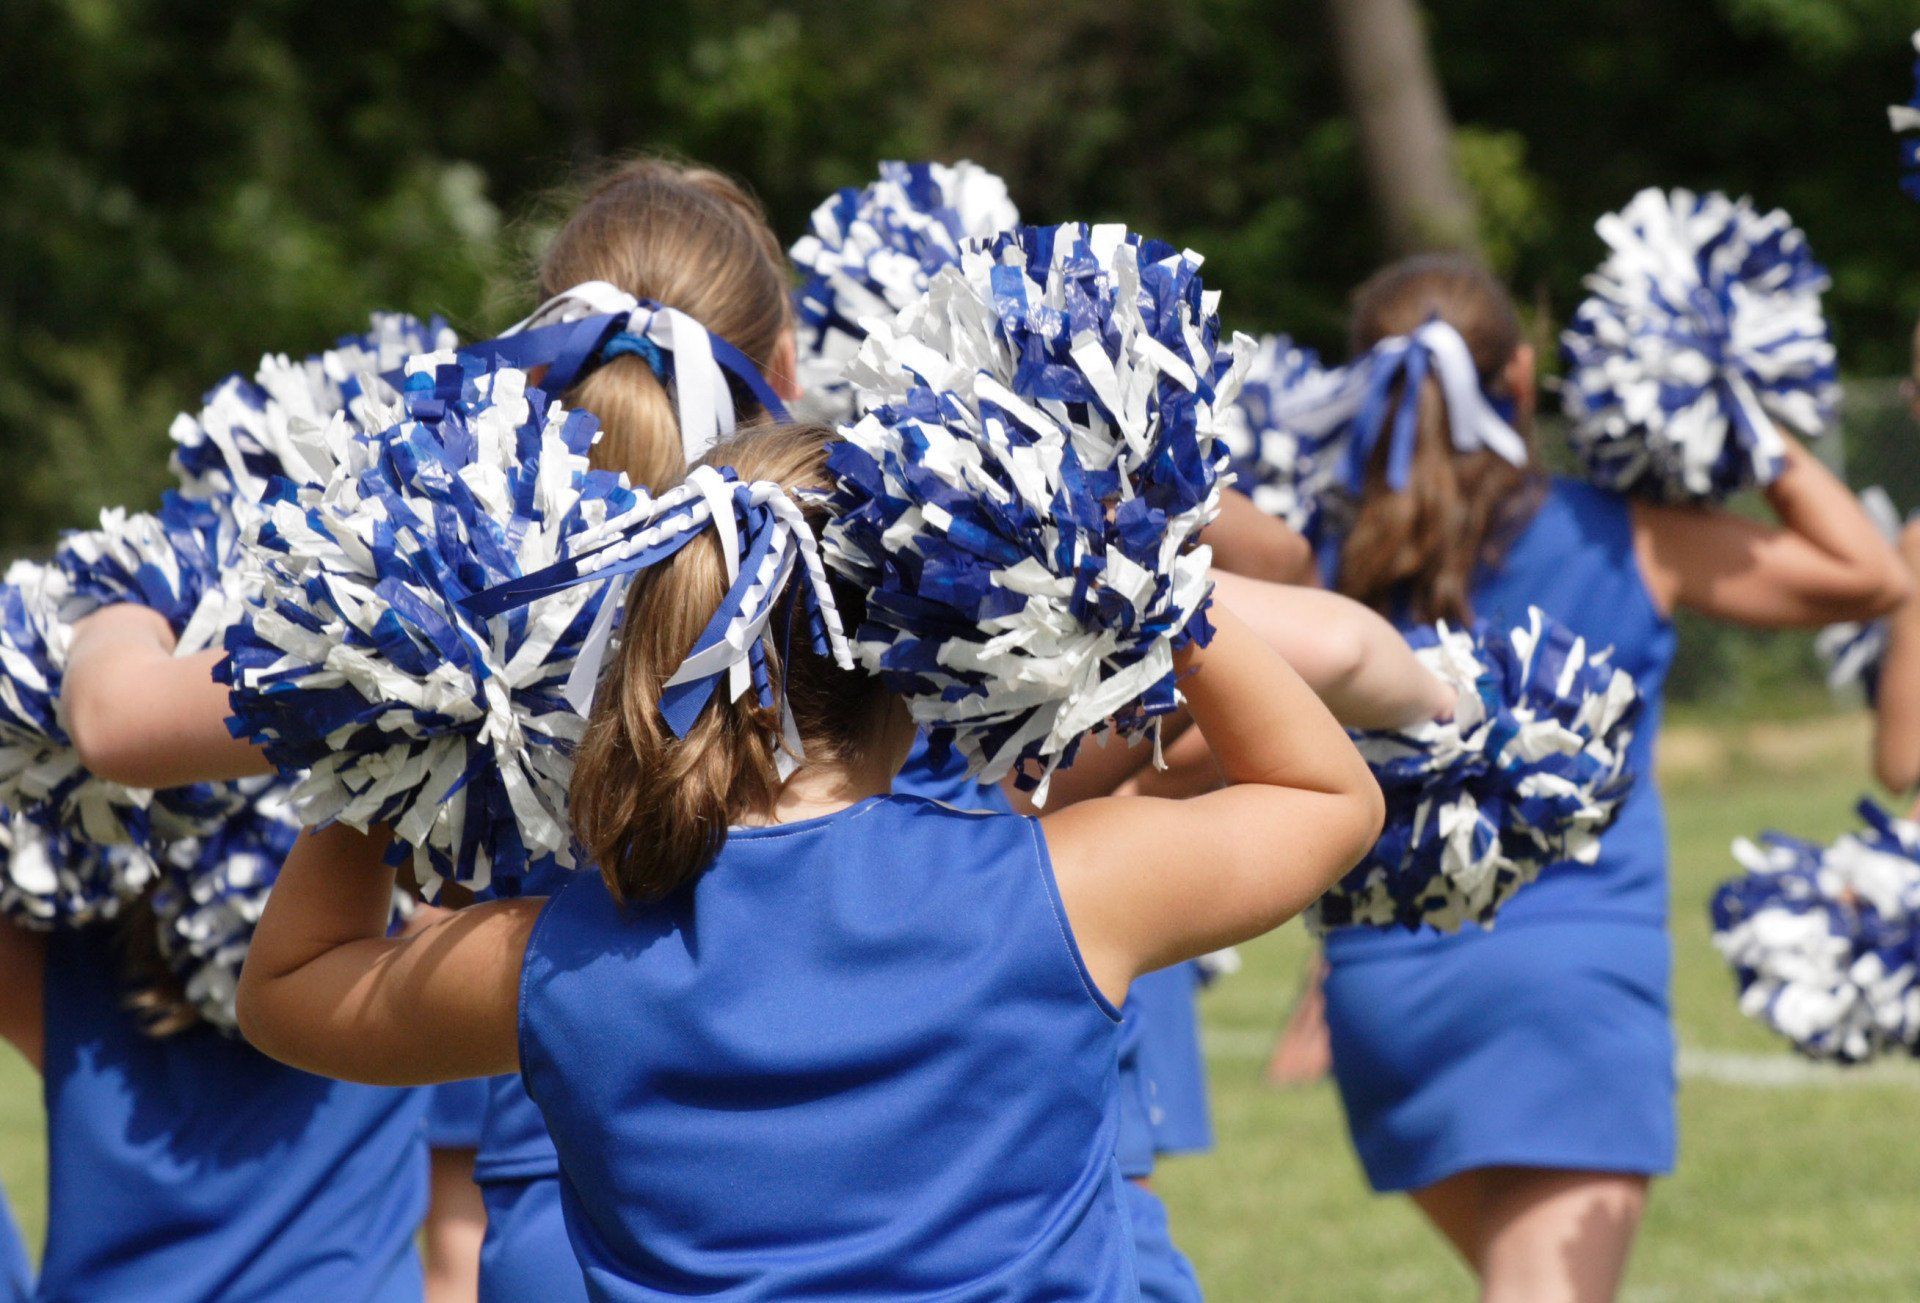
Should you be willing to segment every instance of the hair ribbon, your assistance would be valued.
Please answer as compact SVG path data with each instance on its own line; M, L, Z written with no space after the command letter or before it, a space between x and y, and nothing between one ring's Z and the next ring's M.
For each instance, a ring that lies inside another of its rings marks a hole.
M764 660L770 622L797 568L805 574L806 612L815 648L849 669L855 663L814 537L797 503L780 485L767 481L741 482L730 468L696 466L682 484L657 499L642 494L637 505L581 533L569 558L465 598L460 605L485 619L579 584L627 579L675 555L710 526L717 536L727 575L728 591L665 686L659 705L663 717L677 737L684 737L725 677L729 701L755 687L766 706L776 700ZM603 600L567 681L566 698L581 715L588 713L623 601L611 592ZM792 757L800 754L799 736L787 704L781 699L782 732ZM783 774L793 762L783 755Z
M526 369L545 367L540 387L549 394L561 394L597 365L617 355L638 354L672 390L686 459L693 461L737 428L730 377L739 380L775 421L791 420L784 404L749 356L681 310L638 298L606 282L590 280L554 296L496 338L459 348L455 355ZM398 389L408 383L403 371L384 377Z

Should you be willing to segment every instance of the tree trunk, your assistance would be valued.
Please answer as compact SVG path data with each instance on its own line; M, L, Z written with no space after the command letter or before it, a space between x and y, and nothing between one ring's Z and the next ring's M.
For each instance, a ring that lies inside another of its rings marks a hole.
M1328 0L1335 46L1345 89L1356 123L1370 186L1378 203L1386 240L1395 255L1442 248L1478 252L1476 215L1471 197L1456 167L1450 119L1428 49L1421 14L1415 0Z

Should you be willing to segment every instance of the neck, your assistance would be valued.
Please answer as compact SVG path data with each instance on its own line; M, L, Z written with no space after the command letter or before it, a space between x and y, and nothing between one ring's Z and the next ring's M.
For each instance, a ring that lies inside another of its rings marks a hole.
M869 760L849 765L830 763L803 765L784 784L770 816L764 819L749 819L753 823L790 823L831 814L867 799L890 791L897 767Z
M890 715L874 744L850 760L803 764L785 782L769 816L748 816L741 821L748 826L796 822L836 813L871 797L888 794L914 742L917 732L903 705L896 700L889 705Z

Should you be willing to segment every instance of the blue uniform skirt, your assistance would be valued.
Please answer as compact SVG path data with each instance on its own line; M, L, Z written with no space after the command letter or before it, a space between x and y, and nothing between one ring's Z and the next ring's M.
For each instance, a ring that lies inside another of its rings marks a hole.
M488 1180L480 1184L488 1222L481 1250L478 1303L583 1303L588 1299L584 1276L569 1240L561 1208L560 1181L556 1174L517 1179Z
M1655 1175L1672 1170L1676 1146L1674 1044L1670 1013L1670 942L1663 928L1649 924L1550 917L1347 954L1332 946L1326 996L1334 1069L1355 1146L1372 1188L1385 1193L1419 1189L1457 1173L1488 1167L1512 1166Z

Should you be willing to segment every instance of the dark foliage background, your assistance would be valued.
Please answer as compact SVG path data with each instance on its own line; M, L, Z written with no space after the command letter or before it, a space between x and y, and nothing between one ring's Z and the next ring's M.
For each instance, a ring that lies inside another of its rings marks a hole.
M523 270L545 227L538 196L604 156L640 149L674 150L736 171L756 187L789 237L831 187L864 180L877 157L971 157L1003 173L1032 219L1116 218L1204 252L1236 327L1285 330L1337 351L1344 293L1382 254L1336 79L1321 0L821 0L800 3L574 0L16 0L0 8L0 80L11 110L0 118L0 435L9 477L0 547L32 549L107 503L146 504L164 487L165 430L172 414L265 348L305 352L358 325L372 306L444 312L466 331L501 325L525 302ZM1733 189L1794 212L1835 275L1831 306L1848 373L1868 378L1900 372L1920 291L1919 214L1898 194L1883 106L1908 93L1911 0L1427 0L1433 47L1458 128L1457 157L1479 203L1489 256L1516 284L1546 341L1599 252L1590 221L1646 184ZM1876 387L1848 442L1906 504L1920 504L1909 429ZM1783 667L1798 671L1805 650L1790 642Z

